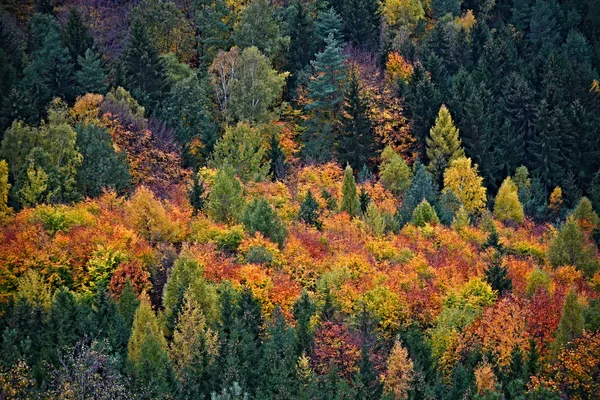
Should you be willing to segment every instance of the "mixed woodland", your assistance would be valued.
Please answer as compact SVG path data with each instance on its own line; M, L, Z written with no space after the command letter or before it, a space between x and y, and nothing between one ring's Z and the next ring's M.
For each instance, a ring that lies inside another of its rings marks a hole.
M471 399L475 400L600 399L600 1L589 0L1 0L0 17L0 399L207 399L214 400Z

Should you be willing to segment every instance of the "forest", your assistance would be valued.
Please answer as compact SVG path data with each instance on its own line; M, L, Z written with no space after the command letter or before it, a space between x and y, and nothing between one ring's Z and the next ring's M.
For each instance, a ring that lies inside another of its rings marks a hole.
M0 399L389 400L600 400L600 0L0 0Z

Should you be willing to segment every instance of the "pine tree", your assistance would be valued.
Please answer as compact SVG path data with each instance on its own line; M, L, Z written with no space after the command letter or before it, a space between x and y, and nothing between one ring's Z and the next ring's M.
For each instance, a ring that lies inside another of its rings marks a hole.
M152 43L144 26L140 21L133 21L131 28L130 37L123 55L123 65L125 72L125 77L126 87L139 102L152 112L158 108L165 95L168 90L168 85L164 65L156 46Z
M458 129L454 125L450 113L445 105L441 106L435 125L430 129L430 137L426 139L427 147L427 155L430 161L428 169L438 181L450 162L464 155Z
M356 71L352 71L345 96L344 113L341 117L341 135L339 139L338 146L339 158L341 163L349 164L353 169L358 170L361 166L369 164L371 160L375 155L375 136L371 122L367 114L368 108L367 100L361 92L360 82Z
M583 309L578 300L576 290L572 287L566 296L559 325L555 334L555 340L553 348L555 355L560 351L562 347L568 345L568 343L580 336L583 332L585 323L583 315Z
M326 39L326 46L324 50L316 55L316 59L310 63L314 70L314 76L309 83L307 89L309 102L305 108L309 115L306 124L306 130L303 138L305 143L304 154L308 160L326 161L331 153L338 128L337 123L343 99L343 83L346 76L344 62L345 58L341 46L331 33Z
M512 282L508 275L508 271L507 267L502 264L502 259L501 255L497 252L495 252L490 263L484 272L486 282L490 284L490 286L502 296L503 295L511 292L512 288Z
M94 45L94 40L87 25L86 25L80 12L76 7L72 7L69 12L64 30L64 42L69 51L73 63L77 63L79 57L83 57L88 49L92 49Z
M192 10L197 49L199 64L200 69L209 67L220 50L225 51L231 48L232 43L231 36L233 29L233 20L232 12L228 7L224 0L217 0L213 1L205 0L192 0Z
M263 236L268 238L282 247L287 235L287 230L285 225L264 197L259 198L261 199L254 198L246 207L241 220L249 233L253 234L259 231Z
M80 56L78 58L78 63L81 69L75 73L79 94L94 93L105 94L107 89L106 80L106 74L101 65L101 59L97 53L88 48L85 52L84 57Z
M512 181L510 177L507 177L503 182L496 197L494 208L494 216L499 220L503 222L510 222L519 224L523 221L524 217L523 207L519 200L517 186Z
M357 189L355 181L353 174L352 168L348 165L344 172L344 179L342 187L342 200L340 208L340 211L345 211L352 217L359 215L360 211L360 201L358 196Z
M320 230L322 226L320 219L320 214L319 205L316 199L312 193L309 188L306 196L303 201L301 205L300 210L298 214L298 219L304 222L309 225L311 225Z

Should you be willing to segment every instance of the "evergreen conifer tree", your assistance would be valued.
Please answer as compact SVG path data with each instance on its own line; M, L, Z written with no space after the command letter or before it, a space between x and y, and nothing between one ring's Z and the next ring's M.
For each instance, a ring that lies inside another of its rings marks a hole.
M356 71L352 71L345 96L344 113L341 117L341 134L338 143L338 149L340 161L350 165L353 169L358 170L364 165L369 164L371 160L375 155L375 148L376 144L372 124L367 114L368 108L367 100L361 92L360 83Z
M344 172L344 179L342 187L342 201L340 207L340 211L345 211L352 217L359 215L360 211L360 202L354 177L352 169L348 164Z
M572 287L567 294L563 308L559 325L555 334L554 351L556 355L560 351L562 346L564 346L581 335L584 329L585 322L583 315L583 309L578 300L576 290Z
M434 176L439 181L443 173L450 163L452 161L464 155L458 129L454 125L449 111L445 105L441 106L435 125L430 129L430 137L426 139L427 147L427 153L430 163L427 168Z
M64 30L64 42L69 51L73 63L77 63L79 57L83 57L88 49L92 49L94 45L94 40L87 25L86 25L80 12L76 7L72 7L69 12Z
M491 287L501 295L511 292L512 288L512 282L508 275L508 271L506 266L502 265L502 260L501 256L499 252L495 252L490 263L484 272L485 280L489 283Z
M309 189L301 205L300 210L298 215L298 219L308 224L313 226L318 229L321 229L322 225L320 218L320 214L319 205L316 199L312 193Z
M207 214L216 221L225 222L229 222L236 221L239 217L244 204L244 200L242 196L242 187L240 182L236 176L233 167L226 165L220 169L215 178L209 197L207 205Z
M106 74L101 65L101 60L98 54L91 49L87 49L83 56L78 56L78 62L80 70L75 73L79 94L94 93L105 94L107 89L106 80Z
M244 225L250 234L254 234L255 232L259 232L266 237L282 246L287 235L287 230L277 214L264 197L257 199L253 199L246 207L241 220Z

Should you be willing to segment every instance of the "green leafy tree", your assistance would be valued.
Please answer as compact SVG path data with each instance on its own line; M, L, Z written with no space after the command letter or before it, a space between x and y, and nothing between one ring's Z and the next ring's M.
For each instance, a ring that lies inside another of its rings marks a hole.
M575 219L570 216L561 229L558 234L550 244L548 251L548 259L551 265L555 267L566 265L572 265L583 272L587 276L592 276L598 269L597 253L593 244L588 243L584 233L580 229Z
M316 199L309 189L300 207L300 210L298 214L298 219L304 222L309 225L311 225L320 230L322 226L320 219L320 214L319 205Z
M9 176L8 165L6 160L0 160L0 223L5 221L12 213L12 208L8 206L8 196L10 191L11 185L9 182Z
M278 73L271 65L267 57L263 55L257 47L253 46L244 49L239 56L235 68L235 77L232 84L230 102L227 116L234 121L267 122L270 116L270 110L281 97L287 73Z
M75 73L79 94L94 93L105 94L107 89L106 81L107 77L105 72L101 65L102 61L99 55L91 49L87 49L83 56L78 56L78 63L80 70Z
M224 134L220 140L216 143L211 164L217 168L222 168L227 165L234 169L235 173L244 181L258 181L265 180L269 171L269 164L265 159L268 148L266 143L259 128L253 127L246 123L239 123L235 126L227 126Z
M340 211L344 211L348 213L351 217L359 215L360 211L360 201L358 196L356 184L352 169L348 164L344 172L344 179L342 187L342 201L340 207Z
M399 195L405 193L411 185L411 173L410 169L402 157L389 146L387 146L384 150L381 155L380 176L380 180L383 185L394 194Z
M412 223L416 226L422 227L426 224L439 224L440 221L434 208L424 199L414 210L412 216Z
M77 172L77 184L81 194L91 197L98 197L104 190L109 188L121 193L129 187L131 178L128 169L126 154L122 152L116 152L113 145L111 137L106 128L91 124L77 126L77 146L83 157L83 161Z
M376 145L373 127L368 115L368 101L362 92L358 76L355 70L350 75L348 86L345 96L344 112L341 116L341 134L338 141L339 160L343 163L349 164L353 169L358 170L364 165L369 164L375 155L375 149Z
M273 8L268 0L254 0L244 7L240 13L238 21L234 27L233 38L235 45L242 49L250 47L257 47L260 52L266 55L269 59L273 60L283 48L289 45L290 38L284 36L280 33L279 22Z
M555 334L554 351L556 355L560 351L562 347L568 345L568 343L580 336L583 332L585 326L585 322L583 314L583 309L578 300L576 290L572 287L567 294L563 308L559 325Z
M168 84L164 64L156 47L151 41L146 28L139 20L135 20L132 24L128 42L123 55L123 64L126 87L139 102L146 107L151 112L159 107L160 103L164 100L165 94L168 90Z
M315 72L307 87L307 94L309 102L305 107L309 116L306 122L306 129L303 139L305 143L304 155L308 160L323 161L327 160L330 156L338 129L337 123L343 102L344 92L344 82L346 78L345 58L340 44L334 37L332 33L325 39L326 45L324 50L316 55L316 59L311 64Z
M94 40L88 27L85 23L80 12L76 7L70 8L63 34L64 42L69 51L73 63L77 63L79 57L83 57L88 49L92 49L94 45Z
M503 182L496 197L494 208L494 216L499 220L503 222L521 223L524 218L524 214L523 207L519 200L518 189L509 176Z
M235 222L239 217L244 205L243 191L241 183L235 175L235 169L229 165L225 165L220 169L215 178L212 186L207 205L207 212L210 217L216 221L223 222Z
M285 225L264 197L259 199L255 198L246 206L241 220L248 231L252 234L259 232L264 236L279 244L281 248L287 236L287 232Z
M18 193L19 201L20 205L26 207L32 207L43 200L42 196L45 192L48 186L47 184L48 180L48 174L41 168L36 167L32 161L29 165L26 171L26 179Z
M427 169L439 180L445 170L451 161L464 156L464 152L460 138L458 129L454 125L451 115L445 105L441 106L435 125L430 129L430 137L426 139L427 147L427 155L430 162Z

